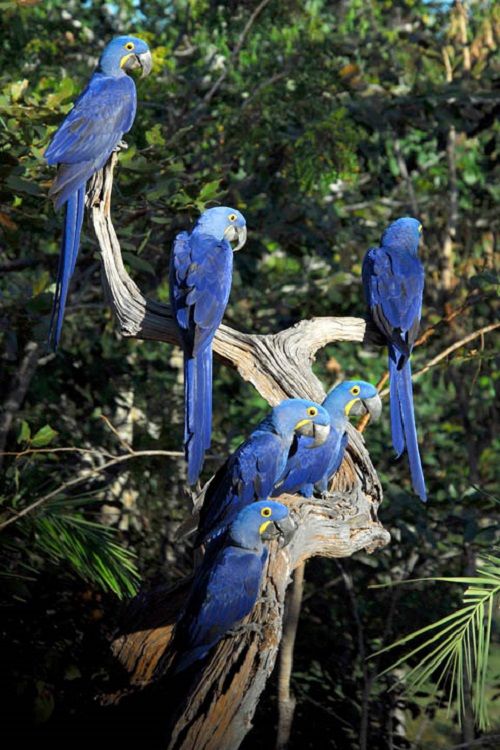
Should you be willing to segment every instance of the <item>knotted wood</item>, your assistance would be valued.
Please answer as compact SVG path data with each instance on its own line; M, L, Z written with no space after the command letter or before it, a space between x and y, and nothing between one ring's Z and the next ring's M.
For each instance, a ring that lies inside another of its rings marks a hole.
M172 750L236 750L249 730L260 695L273 668L281 639L285 594L293 570L312 556L347 557L361 550L373 552L389 543L390 535L377 520L377 510L382 498L381 486L360 433L350 426L347 453L328 496L318 501L283 494L280 498L289 508L298 528L290 544L282 550L272 541L261 598L241 628L221 641L191 680L179 689L180 682L162 674L174 625L189 590L190 578L171 588L158 589L135 600L113 645L115 655L130 674L131 685L141 688L157 681L157 691L165 692L165 724L170 727L164 745ZM363 342L370 334L363 319L323 317L302 321L279 333L263 335L243 333L222 324L214 338L214 352L224 363L233 367L273 406L288 397L302 397L321 402L325 396L323 386L311 369L319 348L336 341ZM179 343L169 306L145 297L125 269L110 213L113 172L117 157L114 153L104 170L94 177L86 200L102 257L103 285L123 336Z

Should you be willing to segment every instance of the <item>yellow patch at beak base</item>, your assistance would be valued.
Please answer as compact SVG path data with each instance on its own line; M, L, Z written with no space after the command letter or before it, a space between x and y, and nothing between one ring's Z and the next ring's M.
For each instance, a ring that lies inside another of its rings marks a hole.
M127 54L122 57L120 63L120 67L123 68L123 67L129 58L135 54L134 52Z
M270 524L272 522L268 520L268 521L263 522L259 527L259 533L262 534Z
M354 398L346 404L345 409L345 413L348 417L353 406L356 402L360 400L359 398Z
M298 430L298 429L306 424L310 423L313 420L309 419L303 419L296 423L294 430Z

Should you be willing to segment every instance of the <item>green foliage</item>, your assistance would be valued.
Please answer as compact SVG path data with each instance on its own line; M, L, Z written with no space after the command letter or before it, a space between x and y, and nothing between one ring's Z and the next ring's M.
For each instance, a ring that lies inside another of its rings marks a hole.
M83 579L94 583L106 591L110 591L120 597L134 595L137 591L139 576L135 563L135 554L116 543L116 531L98 523L88 520L79 512L74 510L74 503L51 503L50 509L28 524L27 534L33 538L35 551L55 562L69 563L72 569Z
M459 722L466 712L466 697L470 689L475 721L480 729L485 730L490 726L486 685L489 663L491 636L495 612L498 608L500 593L500 558L490 555L478 558L479 571L475 577L439 577L426 580L468 585L463 596L463 607L433 623L417 630L378 652L374 656L404 645L426 634L433 634L384 670L381 675L394 671L418 654L420 660L403 676L410 695L414 695L427 686L431 677L435 680L431 690L434 697L442 685L449 679L447 688L449 693L448 709L455 698ZM422 650L426 656L421 656Z
M185 469L180 457L140 459L100 472L100 466L124 447L100 418L106 416L133 450L179 451L182 443L182 365L178 348L120 338L103 297L95 242L87 228L72 283L61 348L55 356L45 351L62 224L46 196L54 172L43 161L43 150L94 66L103 44L114 34L133 31L151 42L155 62L152 76L138 82L139 108L126 151L120 153L111 209L127 265L144 295L168 302L168 256L173 237L207 205L234 204L248 218L249 242L237 257L226 323L248 332L269 333L316 315L360 316L365 313L360 281L361 259L389 221L415 212L424 225L426 284L422 329L436 325L436 333L414 352L415 372L453 343L496 321L497 291L494 244L498 213L494 168L499 156L494 119L498 6L489 0L471 4L466 20L470 70L466 70L456 5L425 0L269 3L240 37L258 3L179 0L125 0L121 2L3 2L0 48L0 396L5 413L22 376L26 394L12 411L5 449L0 486L2 520L10 519L41 497L93 469L78 491L92 494L94 506L66 491L3 530L4 628L13 645L12 681L49 726L95 693L104 658L85 642L89 631L106 635L114 624L116 602L104 600L98 588L129 593L136 579L128 564L136 560L143 579L175 580L192 567L189 553L175 538L175 526L186 516ZM350 567L366 654L444 617L460 605L454 587L416 591L370 589L370 585L407 577L463 577L470 560L489 551L497 533L498 377L493 336L487 333L451 354L415 382L415 408L430 499L425 509L412 497L406 460L393 461L388 415L364 436L386 493L380 515L394 542L375 556L359 555ZM293 689L299 697L292 748L325 746L341 750L357 747L360 723L368 710L368 747L375 750L412 742L427 750L460 744L456 715L444 717L440 690L433 699L434 674L415 698L403 696L390 670L376 684L371 678L390 665L385 651L366 668L360 656L356 619L334 563L322 559L307 566L308 593L298 636ZM216 363L214 390L214 441L206 478L266 411L266 404L239 375ZM339 376L377 381L386 369L385 353L345 342L326 347L318 356L314 370L328 388ZM452 283L443 284L443 252L453 191L448 147L454 129L457 217L452 247ZM275 706L272 686L248 742L268 749L274 745ZM493 724L498 716L494 680L487 679ZM64 674L75 665L83 676L69 687ZM38 365L30 370L29 346L38 345ZM462 311L448 323L440 322L451 310ZM498 634L492 629L492 653L497 647ZM57 632L46 611L56 612ZM93 561L100 554L106 574Z

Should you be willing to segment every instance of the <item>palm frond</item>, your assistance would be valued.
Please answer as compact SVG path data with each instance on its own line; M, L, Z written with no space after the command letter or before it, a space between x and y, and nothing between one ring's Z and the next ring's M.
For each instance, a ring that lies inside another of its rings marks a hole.
M114 539L116 532L108 527L85 518L73 508L72 512L66 512L60 505L31 518L29 522L34 539L35 550L57 562L67 562L77 574L85 580L90 581L122 598L136 594L139 576L134 559L134 553L118 544Z
M448 712L455 701L460 721L464 713L467 685L470 686L475 721L482 731L489 726L488 707L486 697L486 686L492 626L495 606L500 593L500 558L490 555L483 555L479 560L478 574L473 577L449 577L418 579L465 584L467 588L463 595L463 607L433 623L411 633L403 638L371 655L372 658L413 641L434 631L433 634L381 672L379 677L400 667L419 654L420 661L411 668L399 682L404 682L408 694L414 694L420 690L434 677L433 694L437 692L449 678Z

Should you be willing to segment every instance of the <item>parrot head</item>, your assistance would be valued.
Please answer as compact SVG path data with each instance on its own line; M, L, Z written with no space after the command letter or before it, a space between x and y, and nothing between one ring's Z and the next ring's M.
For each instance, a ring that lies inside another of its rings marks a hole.
M382 403L378 392L375 386L367 382L361 381L344 381L334 388L327 396L323 404L329 413L332 419L339 418L343 418L352 415L360 416L369 413L373 420L377 420L380 416L382 409Z
M247 236L247 231L245 218L238 210L228 207L221 206L207 209L203 213L198 220L195 229L202 233L213 237L220 242L224 239L231 243L236 241L237 245L232 249L236 252L244 246Z
M261 538L271 524L276 527L275 531L280 532L289 539L292 531L296 528L289 515L288 507L276 501L267 500L252 503L241 510L231 524L229 530L229 534L232 541L243 547L250 548L257 548L261 543Z
M381 239L381 246L388 248L402 249L416 256L423 228L419 220L409 217L404 217L392 222L384 232Z
M303 399L286 399L272 410L271 421L280 434L288 435L292 432L314 438L307 447L313 448L323 444L329 435L330 427L330 417L327 411L317 403Z
M149 74L152 68L152 57L148 45L142 40L136 37L130 36L119 36L111 40L104 49L99 61L99 70L106 75L115 76L120 75L123 71L128 72L137 68L141 68L141 78Z

